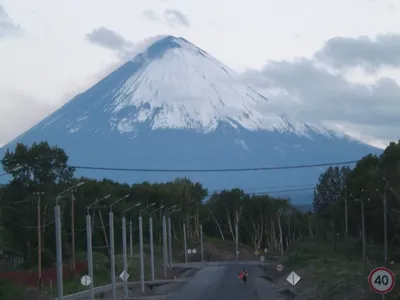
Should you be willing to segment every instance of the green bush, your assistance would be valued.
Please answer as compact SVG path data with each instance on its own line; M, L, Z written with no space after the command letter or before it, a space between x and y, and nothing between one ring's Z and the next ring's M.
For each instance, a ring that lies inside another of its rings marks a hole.
M10 281L6 279L0 279L0 299L3 300L12 300L18 297L18 296L22 294L23 290L22 288L14 284Z

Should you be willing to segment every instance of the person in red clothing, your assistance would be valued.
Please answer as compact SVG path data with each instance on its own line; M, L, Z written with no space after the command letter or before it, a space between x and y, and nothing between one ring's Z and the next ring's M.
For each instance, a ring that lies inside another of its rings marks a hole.
M243 269L240 273L239 271L239 279L243 280L242 281L242 283L245 283L247 280L248 272Z

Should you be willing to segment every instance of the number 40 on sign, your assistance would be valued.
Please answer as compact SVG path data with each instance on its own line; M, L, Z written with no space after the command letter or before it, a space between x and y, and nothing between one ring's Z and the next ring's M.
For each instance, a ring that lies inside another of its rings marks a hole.
M393 273L390 269L383 267L378 267L371 271L370 275L369 273L368 281L371 288L375 293L382 294L386 294L390 292L394 287L395 283L395 277Z

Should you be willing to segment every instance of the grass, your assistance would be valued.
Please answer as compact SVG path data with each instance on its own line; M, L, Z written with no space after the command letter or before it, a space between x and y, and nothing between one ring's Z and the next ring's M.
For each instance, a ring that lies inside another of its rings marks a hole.
M303 239L293 243L290 250L287 254L287 259L284 264L286 270L298 270L303 273L302 282L298 289L304 290L312 287L319 294L323 294L325 299L330 299L334 296L354 294L353 299L374 299L372 294L369 290L367 279L369 272L376 267L382 265L380 262L381 252L375 254L372 248L368 255L369 259L365 265L362 256L362 250L358 240L337 241L336 251L333 251L332 243L327 241L316 241ZM393 291L387 295L386 299L391 300L400 299L400 288L396 287ZM392 270L396 274L396 278L400 281L400 265L396 264L390 266Z
M3 300L13 300L21 298L25 291L25 289L12 283L11 281L4 279L0 279L0 299Z

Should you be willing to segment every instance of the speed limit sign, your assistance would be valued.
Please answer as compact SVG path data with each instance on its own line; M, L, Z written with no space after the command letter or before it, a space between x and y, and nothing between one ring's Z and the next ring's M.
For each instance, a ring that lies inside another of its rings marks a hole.
M375 293L382 294L386 294L390 292L394 287L395 283L395 277L392 271L389 269L385 267L378 267L371 271L371 272L368 277L368 281L371 288Z

